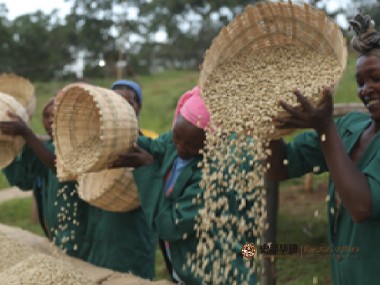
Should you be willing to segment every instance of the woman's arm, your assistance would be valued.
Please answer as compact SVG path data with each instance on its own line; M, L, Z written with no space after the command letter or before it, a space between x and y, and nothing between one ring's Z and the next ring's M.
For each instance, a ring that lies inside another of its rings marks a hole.
M172 132L170 131L155 139L153 139L143 136L139 136L138 141L128 153L124 154L118 156L118 158L109 164L109 168L128 167L138 167L150 164L155 160L161 162L165 155L167 142L171 140L172 136Z
M33 132L22 119L18 116L8 111L8 116L14 121L4 121L0 122L0 129L3 134L11 136L22 136L28 146L33 150L36 155L48 168L53 169L55 166L55 155L48 149L47 149L43 143Z
M322 151L332 179L333 180L337 191L343 203L349 212L352 218L356 222L362 222L371 217L372 211L372 207L371 192L367 178L356 166L347 153L341 140L333 119L333 104L332 95L330 89L325 88L323 92L324 97L321 103L318 107L314 107L308 100L297 91L294 92L298 101L301 105L302 110L295 109L284 102L279 103L290 115L290 117L284 118L276 118L275 120L279 128L311 128L315 129L320 140L320 146Z
M117 159L110 163L109 167L111 168L130 167L136 168L141 166L148 165L154 162L154 159L152 155L135 144L134 145L131 151L125 154L119 155Z

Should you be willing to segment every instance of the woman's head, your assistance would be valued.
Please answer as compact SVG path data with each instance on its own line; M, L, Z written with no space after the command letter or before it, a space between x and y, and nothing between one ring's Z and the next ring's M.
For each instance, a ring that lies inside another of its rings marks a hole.
M356 71L357 91L358 95L371 114L374 119L380 120L380 33L375 30L375 24L368 14L364 16L358 14L354 19L349 21L351 26L356 33L351 42L352 47L360 53L356 65Z
M352 47L362 55L370 56L372 55L380 57L380 34L375 28L375 23L369 15L362 15L358 14L355 18L349 21L350 24L356 35L352 38L351 43Z
M176 109L173 128L173 139L179 156L183 159L189 159L200 155L200 150L204 148L205 134L205 129L210 125L210 115L200 94L200 89L196 87L181 96Z
M181 115L179 115L174 125L173 130L173 141L176 147L179 156L183 159L190 159L200 155L200 150L204 148L205 135L205 131L202 129L197 127L193 124L187 120Z
M54 115L54 111L55 97L52 97L46 104L43 109L42 116L43 124L46 131L49 136L52 137L52 127Z
M119 80L115 82L112 85L111 89L113 90L120 95L132 106L135 111L136 115L139 116L139 113L141 109L142 103L142 92L140 86L136 82L128 80Z

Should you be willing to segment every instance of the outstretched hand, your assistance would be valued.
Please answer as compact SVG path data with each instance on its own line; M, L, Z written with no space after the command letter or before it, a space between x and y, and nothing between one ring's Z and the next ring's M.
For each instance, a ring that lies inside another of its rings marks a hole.
M134 168L142 166L153 163L154 159L152 155L141 148L135 144L134 143L132 150L129 152L125 154L121 155L115 160L109 164L109 168L131 167L135 167Z
M279 104L290 116L286 117L278 117L274 118L275 126L280 129L297 128L310 128L314 129L318 132L323 132L333 121L333 102L332 93L330 88L325 87L323 91L323 97L320 104L317 106L313 106L308 99L301 94L298 90L294 91L295 96L296 96L299 103L300 103L301 109L295 108L291 106L283 101L280 101Z
M11 121L0 121L0 130L3 134L11 136L19 136L17 135L23 136L26 134L29 129L29 128L26 123L22 120L22 118L10 111L7 111L7 114Z

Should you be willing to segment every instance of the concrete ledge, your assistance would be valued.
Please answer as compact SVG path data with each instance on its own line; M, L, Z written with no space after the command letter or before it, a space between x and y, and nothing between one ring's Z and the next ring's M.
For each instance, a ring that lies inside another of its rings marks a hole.
M40 252L57 258L65 261L69 263L84 274L88 279L92 280L95 284L102 285L126 285L124 284L133 285L172 285L175 284L167 280L151 281L140 278L131 274L123 274L107 269L95 266L91 264L75 258L66 255L60 250L45 238L24 230L6 225L0 223L0 232L8 237L33 248Z

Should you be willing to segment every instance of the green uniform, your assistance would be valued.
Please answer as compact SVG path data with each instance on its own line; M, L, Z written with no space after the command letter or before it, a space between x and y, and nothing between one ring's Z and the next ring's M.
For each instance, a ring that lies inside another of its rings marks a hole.
M24 191L32 189L39 192L41 199L40 203L43 218L49 239L54 240L55 244L66 250L69 255L77 257L99 266L122 272L130 272L144 278L154 278L155 264L155 236L148 229L144 215L141 209L126 213L114 213L105 211L90 205L79 198L75 190L75 182L59 183L55 173L47 168L27 145L23 151L4 171L9 183L17 186ZM59 221L58 214L63 214L72 221ZM50 151L54 151L53 144L49 141L46 145ZM72 223L73 219L79 222L79 226ZM77 211L73 210L74 203L77 203ZM38 178L40 186L35 182ZM60 194L61 189L66 189ZM67 228L63 227L67 224Z
M377 134L374 138L357 164L357 168L366 176L371 190L372 206L372 217L363 223L355 223L344 205L336 206L336 196L334 183L330 180L328 209L329 221L329 233L330 249L333 251L331 255L334 285L378 284L378 271L380 267L380 250L377 246L380 236L380 134ZM290 177L297 177L312 171L315 166L319 167L319 172L326 172L328 169L319 145L319 140L315 132L307 132L296 137L294 141L287 145L288 173ZM347 153L351 152L363 132L372 123L369 115L361 113L351 113L337 121L337 128Z
M109 268L121 272L131 273L138 276L149 279L153 279L155 275L155 263L156 235L148 228L145 216L141 208L129 212L121 213L115 213L96 208L91 206L88 227L88 234L93 237L92 246L87 261L99 266Z
M164 178L171 168L174 161L178 155L172 137L172 132L169 132L154 140L142 137L139 138L139 145L153 155L155 159L155 163L138 168L134 172L135 180L137 184L142 207L147 216L149 225L157 232L159 238L170 243L170 250L171 260L173 268L181 280L186 284L206 284L206 282L195 278L187 264L189 255L196 252L196 248L198 241L194 228L195 219L202 204L194 203L195 199L202 196L203 190L198 186L202 176L201 169L196 165L201 161L201 157L195 158L183 168L174 185L172 192L167 197L163 190ZM243 261L240 253L241 247L237 249L238 255L237 261L233 266L241 270L245 270L240 267ZM248 284L256 284L256 275L252 277ZM235 207L237 211L237 205Z
M41 199L40 203L42 210L43 222L47 231L48 237L58 246L65 250L69 255L80 258L85 260L89 250L90 241L85 235L87 224L81 222L86 220L88 205L79 198L75 190L75 182L63 183L59 182L54 171L48 168L40 161L29 147L25 146L22 153L7 167L3 170L10 184L15 185L24 191L34 189L41 191L40 195ZM46 145L49 150L54 152L54 147L51 141L47 141ZM41 183L37 188L36 181L37 177Z

